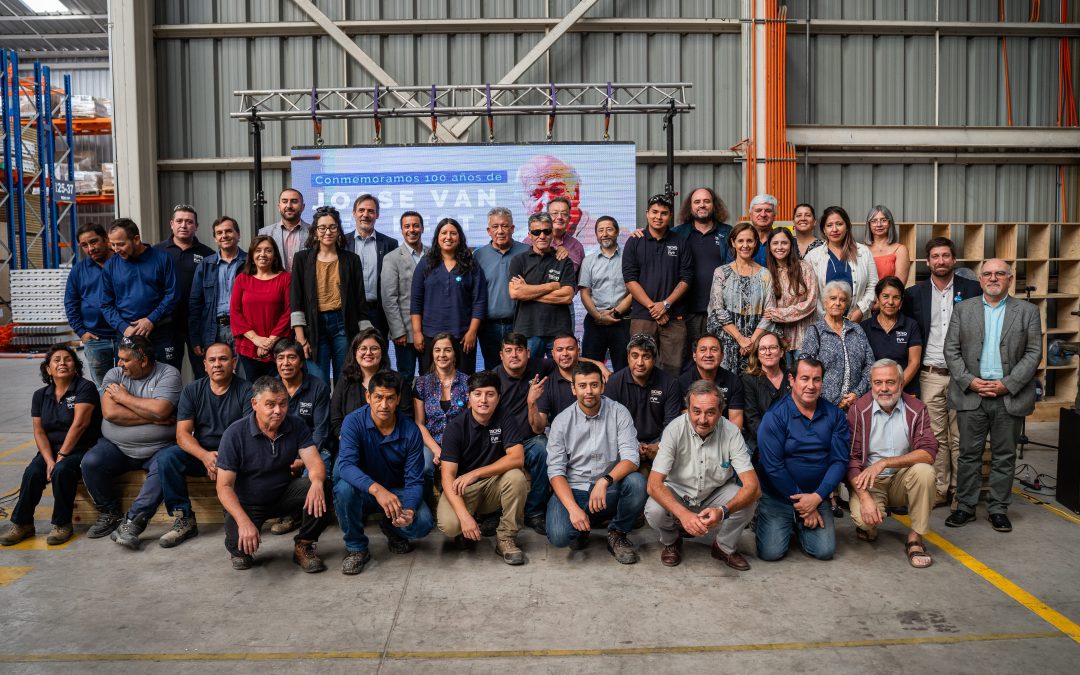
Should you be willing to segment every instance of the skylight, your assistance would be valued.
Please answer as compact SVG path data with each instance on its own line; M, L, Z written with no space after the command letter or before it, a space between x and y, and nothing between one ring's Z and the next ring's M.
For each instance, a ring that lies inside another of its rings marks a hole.
M47 14L70 14L71 10L60 0L20 0L27 8L36 13Z

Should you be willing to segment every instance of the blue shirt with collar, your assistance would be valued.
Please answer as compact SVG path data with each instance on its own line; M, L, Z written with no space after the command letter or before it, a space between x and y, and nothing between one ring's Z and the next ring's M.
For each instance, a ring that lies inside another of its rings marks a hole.
M422 498L424 461L422 436L416 424L397 412L394 429L385 437L376 426L368 404L346 416L342 426L340 447L334 470L335 480L344 480L356 489L366 494L375 482L387 489L404 489L402 508L415 510L419 507Z
M100 338L111 338L116 336L116 331L108 322L102 310L104 298L104 288L103 283L104 265L99 265L89 258L84 258L72 267L67 280L64 302L68 323L76 334L80 337L88 331Z
M418 266L414 273L410 301L410 314L417 314L422 316L422 333L429 337L445 331L460 339L468 329L472 319L484 320L487 308L487 288L485 275L480 267L474 263L474 269L470 272L462 272L460 265L455 265L453 271L447 271L446 266L440 261L433 268L429 268L429 262L425 259Z
M1001 380L1004 376L1000 353L1001 335L1008 297L1003 298L996 306L989 305L984 294L982 298L984 318L984 336L980 361L980 378L988 380Z
M502 320L513 318L515 306L509 294L509 265L511 260L518 255L531 250L530 246L518 241L512 241L510 247L505 253L498 250L491 244L476 248L474 252L474 259L483 271L486 279L488 296L487 307L487 318Z
M841 408L820 397L812 418L807 418L797 407L791 394L772 406L764 416L758 430L758 458L762 487L772 497L785 503L792 503L791 495L817 493L823 501L827 499L845 475L850 453L850 432L846 416Z
M127 260L115 254L106 262L103 272L103 293L102 312L109 324L121 335L135 320L147 318L157 327L165 317L171 318L179 299L179 286L176 268L170 255L162 249L148 246L139 255Z

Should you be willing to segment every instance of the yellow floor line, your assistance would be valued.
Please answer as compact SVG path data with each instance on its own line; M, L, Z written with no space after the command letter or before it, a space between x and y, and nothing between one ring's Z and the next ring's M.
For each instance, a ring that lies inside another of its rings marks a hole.
M25 442L8 450L0 452L0 458L6 457L14 454L20 451L30 447L36 447L35 442L32 438L31 440Z
M480 650L472 651L389 651L384 657L389 660L425 659L438 660L496 658L577 657L618 656L774 651L958 644L965 643L1058 638L1064 637L1059 631L1048 632L931 636L903 638L838 641L689 646L656 646L595 649ZM380 651L325 651L321 652L272 652L134 653L103 654L91 653L64 654L60 653L0 654L0 663L60 662L227 661L281 661L350 659L359 660L372 660L382 658Z
M6 586L24 576L33 569L29 566L0 566L0 587Z
M976 558L934 532L928 532L924 537L927 541L941 549L988 582L1075 641L1080 643L1080 626L1075 623ZM911 522L909 517L894 515L897 520L909 527Z
M25 460L0 460L0 466L25 466L28 462Z
M1080 518L1060 507L1054 505L1042 500L1039 496L1028 493L1017 487L1013 487L1011 492L1023 498L1030 503L1040 505L1045 509L1075 524L1080 524Z
M68 541L58 545L48 545L46 542L47 532L40 532L35 536L24 540L14 545L0 547L0 552L16 550L19 551L30 551L61 550L66 548L82 536L78 533L74 534Z

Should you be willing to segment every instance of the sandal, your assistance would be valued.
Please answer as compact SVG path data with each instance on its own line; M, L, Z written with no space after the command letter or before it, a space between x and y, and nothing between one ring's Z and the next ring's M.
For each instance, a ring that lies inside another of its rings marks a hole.
M910 563L913 567L922 569L931 566L933 562L933 558L926 548L925 544L921 541L907 541L905 545L906 552ZM920 556L929 560L924 564L920 564L916 563L915 559ZM912 550L917 547L922 550Z

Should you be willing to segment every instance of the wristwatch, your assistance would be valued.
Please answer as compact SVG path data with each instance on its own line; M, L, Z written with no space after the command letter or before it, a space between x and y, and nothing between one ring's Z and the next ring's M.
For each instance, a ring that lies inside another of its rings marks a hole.
M671 305L668 301L664 301L663 304L665 311L670 311L671 307Z
M605 474L600 478L607 480L608 484L608 488L609 487L614 484L615 480L613 478L610 474Z
M722 520L725 521L728 519L729 513L729 508L725 505L721 505L720 508L722 515Z

